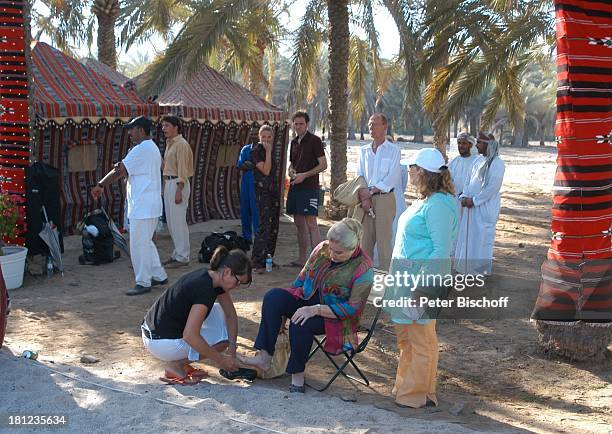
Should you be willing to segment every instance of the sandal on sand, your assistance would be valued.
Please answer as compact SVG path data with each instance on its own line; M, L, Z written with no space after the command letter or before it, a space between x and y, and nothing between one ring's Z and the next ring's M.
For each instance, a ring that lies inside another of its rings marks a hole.
M202 369L195 368L189 364L185 364L183 368L186 373L187 377L198 378L205 378L209 376L208 372Z
M202 379L197 377L192 377L187 375L183 377L173 376L159 377L160 381L161 381L170 385L194 385L198 384Z
M301 264L297 261L291 261L291 262L287 264L287 266L301 268L303 267L303 264Z

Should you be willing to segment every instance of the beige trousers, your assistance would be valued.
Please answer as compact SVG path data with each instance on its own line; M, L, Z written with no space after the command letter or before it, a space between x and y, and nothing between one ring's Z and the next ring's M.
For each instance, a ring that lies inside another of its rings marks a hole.
M425 406L428 398L437 405L436 388L436 382L438 358L438 341L435 329L436 321L432 321L424 325L416 324L395 324L397 342L400 353L395 384L392 392L395 396L395 401L399 404L415 408Z
M386 270L389 269L392 253L392 227L396 209L395 197L394 193L389 193L372 196L375 219L366 213L362 222L363 228L362 247L369 256L373 258L374 248L376 244L378 250L379 264L379 268Z
M177 188L177 179L165 180L164 191L164 202L167 226L174 245L174 249L171 256L174 260L181 262L188 263L190 259L190 252L189 231L186 219L186 215L190 193L190 184L188 180L182 190L182 200L180 204L175 204L175 196Z

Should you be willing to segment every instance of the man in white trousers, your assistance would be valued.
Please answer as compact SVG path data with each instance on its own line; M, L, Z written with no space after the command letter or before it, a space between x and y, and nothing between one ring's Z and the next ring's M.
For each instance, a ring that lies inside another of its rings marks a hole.
M160 262L156 246L153 242L153 237L159 218L162 213L161 182L161 155L157 146L149 136L153 125L149 119L141 116L134 119L126 125L131 140L134 147L121 162L117 163L91 191L93 197L98 198L102 195L106 186L122 178L127 178L127 193L129 228L130 254L136 281L135 286L127 291L126 295L136 295L150 292L152 286L168 284L167 275Z
M169 268L175 268L187 266L190 260L190 251L189 230L187 224L186 216L190 193L190 183L189 178L193 176L193 152L189 144L180 133L180 120L177 116L167 115L162 118L162 130L166 139L166 146L163 163L164 201L166 220L174 247L171 257L164 261L163 265Z
M468 178L459 197L462 211L455 253L455 267L458 272L465 274L475 274L490 275L492 271L492 265L493 249L497 222L500 210L500 191L503 181L505 169L505 164L499 157L499 144L491 133L479 133L476 145L480 155L473 164Z

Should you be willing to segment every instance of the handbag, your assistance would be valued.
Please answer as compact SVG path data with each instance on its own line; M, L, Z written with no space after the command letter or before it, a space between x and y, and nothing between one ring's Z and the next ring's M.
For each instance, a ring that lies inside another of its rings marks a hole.
M279 377L285 373L289 357L290 351L289 341L287 332L282 329L277 338L274 352L270 368L266 371L262 373L258 371L259 376L264 379L271 379Z

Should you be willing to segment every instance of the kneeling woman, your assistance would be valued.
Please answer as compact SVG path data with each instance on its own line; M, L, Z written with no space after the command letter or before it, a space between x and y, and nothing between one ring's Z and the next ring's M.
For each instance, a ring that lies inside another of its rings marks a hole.
M326 334L325 350L336 354L357 346L357 329L362 311L365 305L373 283L373 271L370 258L360 249L362 226L357 220L346 218L331 227L327 235L328 240L321 242L313 251L304 267L289 289L274 288L268 291L264 297L262 309L262 318L254 347L260 351L252 358L240 357L244 363L267 371L270 367L277 339L284 317L291 319L289 330L291 352L286 371L292 375L291 392L304 392L304 371L314 335Z
M160 378L162 381L174 384L195 384L207 375L205 371L193 368L189 362L207 359L214 361L222 368L228 371L235 371L238 367L236 359L237 315L229 291L251 282L251 262L242 250L229 251L224 247L217 247L210 262L210 269L204 268L189 273L181 277L176 283L166 290L149 310L141 326L144 345L151 354L166 363L165 376Z

